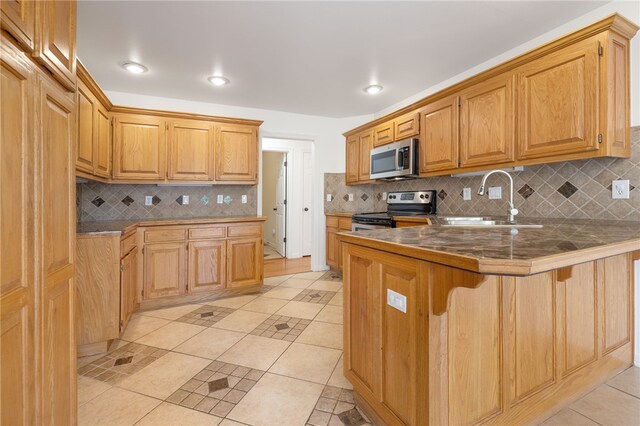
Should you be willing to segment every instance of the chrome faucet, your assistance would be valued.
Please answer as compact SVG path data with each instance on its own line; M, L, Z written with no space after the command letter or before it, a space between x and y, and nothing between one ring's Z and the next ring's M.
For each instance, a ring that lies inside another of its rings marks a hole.
M515 217L518 213L518 210L515 208L513 198L513 190L514 188L513 179L510 174L503 170L497 169L486 173L483 177L480 187L478 191L478 195L483 196L485 192L485 185L487 178L491 175L495 173L500 173L504 174L509 178L510 184L510 192L509 205L508 220L511 224L515 222Z

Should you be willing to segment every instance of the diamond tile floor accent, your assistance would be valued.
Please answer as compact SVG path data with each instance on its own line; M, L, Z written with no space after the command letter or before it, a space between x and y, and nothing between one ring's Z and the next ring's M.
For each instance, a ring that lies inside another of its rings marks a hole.
M311 303L326 304L335 296L336 292L325 291L312 289L305 289L291 300Z
M226 317L236 310L223 307L208 306L208 305L197 309L177 319L176 321L197 325L209 327Z
M341 327L334 316L325 313L326 308L339 309L342 303L342 291L337 291L328 305L313 305L324 308L309 320L274 314L250 332L231 332L214 327L204 328L191 338L197 340L193 347L210 344L210 350L186 351L184 343L169 351L118 339L108 354L78 358L79 425L84 426L98 424L146 425L157 424L209 424L234 425L238 419L258 419L247 424L284 424L277 419L299 419L287 422L287 426L360 426L369 424L368 418L355 405L350 383L342 375L343 361L341 357L334 367L328 366L341 351L336 343L340 341ZM544 424L636 424L640 409L640 368L634 367L627 370L573 404L550 417ZM135 327L138 318L182 326L190 320L210 322L236 311L253 312L251 303L226 303L234 308L196 304L162 313L164 320L135 313L131 327ZM260 360L270 360L257 369L240 366L230 355L239 344ZM330 271L320 275L293 275L297 279L341 282L341 274ZM124 335L137 340L156 329L152 327ZM265 292L282 285L285 280L271 279ZM170 375L180 378L164 385L155 384ZM170 374L172 365L176 371L191 366L187 374ZM287 346L275 356L271 344ZM222 342L221 335L232 334L236 338ZM248 296L235 296L220 300L239 300ZM316 357L310 357L308 351L317 348ZM322 294L320 290L309 289L309 294ZM175 312L187 312L189 306L197 308L184 315ZM297 392L285 393L294 384ZM299 367L308 366L314 373ZM272 397L278 406L271 407ZM307 348L306 352L294 346ZM323 374L314 374L323 369Z
M302 333L311 322L312 321L298 318L277 315L273 315L255 328L250 334L265 337L292 342Z
M157 348L136 343L129 343L91 362L79 368L77 373L83 376L95 379L111 384L115 384L121 379L134 374L166 354L167 350Z

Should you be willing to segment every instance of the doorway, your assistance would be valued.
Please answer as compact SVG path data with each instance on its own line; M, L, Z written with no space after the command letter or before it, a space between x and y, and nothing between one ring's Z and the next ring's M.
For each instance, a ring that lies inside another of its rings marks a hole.
M286 207L287 185L287 152L263 151L262 156L262 204L263 214L267 219L265 223L264 250L264 260L286 258L287 211Z

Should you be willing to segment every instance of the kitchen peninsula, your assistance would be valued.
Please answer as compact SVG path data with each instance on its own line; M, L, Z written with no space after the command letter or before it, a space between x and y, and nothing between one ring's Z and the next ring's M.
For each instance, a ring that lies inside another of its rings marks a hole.
M354 387L357 402L379 424L425 425L495 423L507 424L538 423L633 363L633 260L640 258L640 224L636 222L574 221L538 219L543 228L477 228L441 226L436 219L434 225L338 234L342 247L344 275L344 373Z

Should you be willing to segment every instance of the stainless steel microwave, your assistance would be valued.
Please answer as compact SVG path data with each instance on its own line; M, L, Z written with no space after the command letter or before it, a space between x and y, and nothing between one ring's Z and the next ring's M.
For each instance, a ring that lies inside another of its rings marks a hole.
M418 177L418 139L411 138L378 147L371 150L370 157L370 179L387 179L391 180Z

